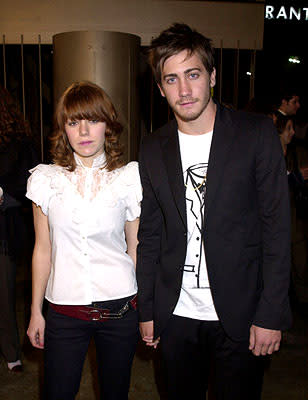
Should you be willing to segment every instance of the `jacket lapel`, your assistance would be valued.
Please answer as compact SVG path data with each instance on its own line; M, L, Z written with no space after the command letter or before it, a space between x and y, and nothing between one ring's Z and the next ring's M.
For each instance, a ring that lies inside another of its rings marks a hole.
M170 186L174 199L177 208L182 221L184 225L185 229L187 229L186 209L185 194L185 190L181 160L180 153L179 143L177 131L177 125L175 120L169 124L167 135L162 137L161 142L163 158L166 168Z
M209 163L207 175L207 186L205 196L205 222L216 195L218 189L221 185L221 181L227 157L230 151L230 147L234 139L235 131L230 115L231 111L223 109L218 103L217 106L217 110L215 120L213 135L209 159Z

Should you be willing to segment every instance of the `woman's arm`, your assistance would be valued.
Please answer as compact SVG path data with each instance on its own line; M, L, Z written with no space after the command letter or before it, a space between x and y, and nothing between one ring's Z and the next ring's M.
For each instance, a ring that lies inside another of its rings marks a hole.
M44 339L45 321L42 312L42 305L47 284L50 273L51 263L51 245L49 235L49 229L47 216L44 215L40 207L33 204L33 212L35 235L35 243L32 260L32 294L31 317L27 333L33 346L39 348L44 348Z
M136 251L138 242L137 237L138 230L139 226L139 218L135 219L137 220L131 221L126 221L124 231L125 229L125 235L127 246L127 254L133 259L135 267L136 267Z

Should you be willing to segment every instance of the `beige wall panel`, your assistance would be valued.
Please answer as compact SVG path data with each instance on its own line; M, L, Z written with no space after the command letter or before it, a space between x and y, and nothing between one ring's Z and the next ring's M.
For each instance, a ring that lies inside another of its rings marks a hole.
M136 79L138 71L139 59L140 38L134 35L115 32L103 32L75 31L54 35L54 69L54 96L55 102L65 89L74 81L87 80L92 81L101 86L111 98L117 110L121 122L124 126L122 140L125 146L126 161L136 157L136 153L138 133L137 97Z
M36 43L40 33L43 43L51 43L53 34L74 30L111 31L127 32L141 37L143 46L149 44L152 37L174 22L186 22L213 39L216 47L220 47L220 41L223 40L224 47L237 48L237 41L240 40L240 48L262 48L264 19L264 3L240 3L197 1L111 0L19 0L0 0L0 35L6 34L6 43L20 43L20 34L24 34L24 43Z

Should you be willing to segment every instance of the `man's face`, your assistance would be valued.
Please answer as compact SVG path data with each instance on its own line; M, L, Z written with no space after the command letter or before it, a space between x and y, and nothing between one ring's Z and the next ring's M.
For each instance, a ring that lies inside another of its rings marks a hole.
M202 117L211 99L210 91L215 84L215 77L216 73L215 68L210 76L197 53L187 57L187 51L185 50L176 55L172 56L165 61L161 71L162 80L159 86L162 96L166 97L169 104L175 114L176 118L186 122L195 121Z
M294 96L288 101L284 99L282 101L281 107L282 111L286 113L288 115L295 115L300 107L299 98L298 96Z

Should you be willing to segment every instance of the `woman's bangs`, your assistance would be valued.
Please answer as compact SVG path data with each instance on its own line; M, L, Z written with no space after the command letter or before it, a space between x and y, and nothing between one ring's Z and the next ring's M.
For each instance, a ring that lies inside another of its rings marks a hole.
M105 117L102 109L98 105L96 100L88 96L82 96L82 97L77 94L71 93L65 100L63 107L63 115L65 122L69 120L71 121L80 120L94 120L105 121Z

